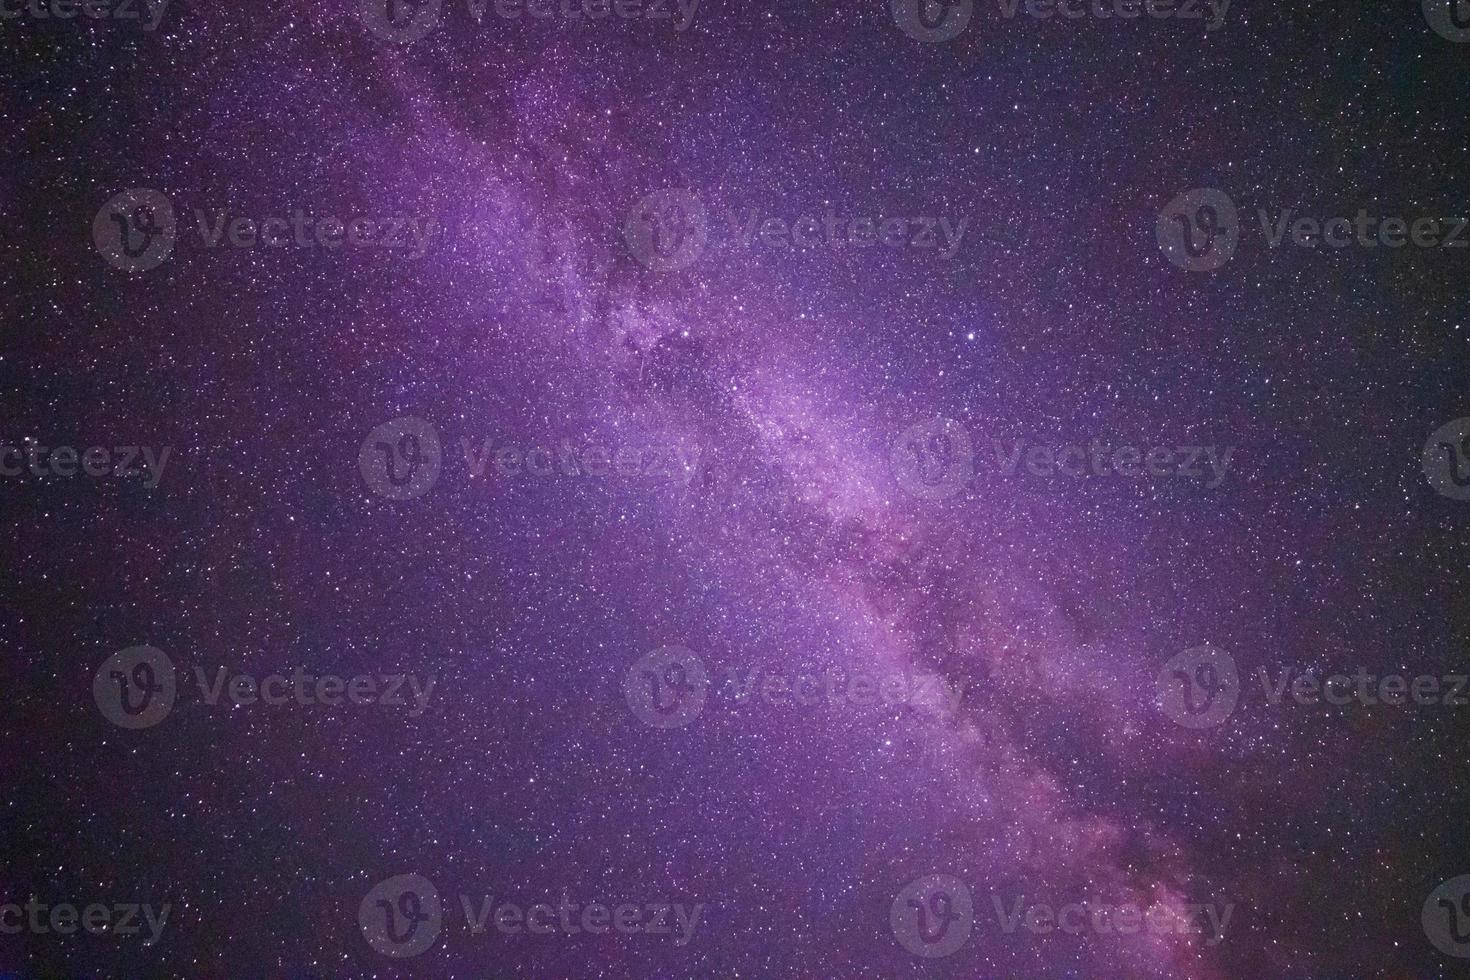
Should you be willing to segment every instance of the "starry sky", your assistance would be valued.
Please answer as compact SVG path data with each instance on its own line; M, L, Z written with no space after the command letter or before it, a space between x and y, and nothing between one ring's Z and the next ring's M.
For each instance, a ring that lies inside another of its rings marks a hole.
M1292 239L1296 217L1435 217L1446 231L1467 214L1467 45L1433 2L1231 3L1216 24L1179 17L1030 16L1025 5L757 0L624 4L596 19L579 2L433 9L330 0L259 5L179 0L141 17L1 19L0 495L6 700L0 903L170 905L160 936L0 927L0 973L22 977L1444 978L1467 975L1466 705L1272 700L1260 677L1452 677L1470 672L1468 251ZM474 931L466 907L556 905L700 908L694 930ZM368 703L235 698L198 681L298 674L374 684ZM156 681L161 655L174 670L173 701L134 727L118 722L113 685ZM1072 932L1013 918L1036 905L1087 910ZM1097 909L1157 909L1161 928L1124 930ZM76 462L95 446L110 460L95 476Z

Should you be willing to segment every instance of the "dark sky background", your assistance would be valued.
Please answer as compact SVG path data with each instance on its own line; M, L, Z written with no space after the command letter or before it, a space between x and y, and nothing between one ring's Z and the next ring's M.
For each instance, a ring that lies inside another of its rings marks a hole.
M170 447L162 477L4 474L0 615L5 687L0 903L171 903L162 937L0 932L0 970L24 977L478 977L1413 978L1465 976L1467 960L1437 951L1421 917L1431 891L1470 870L1464 850L1469 706L1270 703L1258 674L1467 674L1469 502L1435 490L1425 468L1470 473L1470 440L1438 447L1430 434L1470 415L1470 249L1272 246L1259 215L1466 217L1469 46L1435 34L1417 3L1232 3L1216 31L1193 19L1035 19L980 2L962 34L934 44L906 35L885 3L704 0L686 31L669 20L473 19L462 0L410 45L375 36L348 0L251 5L174 0L153 32L124 20L0 19L0 447ZM564 892L577 904L704 903L695 935L471 935L459 900L555 904ZM425 712L383 705L209 705L192 678L236 673L435 678ZM1224 937L1005 932L994 909L1026 903L1233 907ZM1001 471L998 454L1097 441L1112 446L1234 448L1224 479ZM427 248L207 245L197 217L290 218L434 221ZM743 242L734 225L826 217L966 221L956 248ZM964 688L959 704L741 701L731 680L830 671ZM157 725L132 731L109 722L93 688L114 653L145 644L177 667L177 703ZM1198 187L1223 191L1238 211L1235 253L1214 272L1177 267L1155 233L1161 209ZM359 914L375 884L407 873L433 883L444 910L430 949L398 960L376 951ZM1159 675L1175 657L1208 644L1238 669L1239 705L1218 725L1191 729L1161 709ZM154 190L176 214L176 242L156 267L130 273L109 263L91 229L127 189ZM905 886L938 874L963 884L974 903L966 941L948 956L918 956L898 924ZM645 724L624 684L668 645L709 676L702 709L679 728ZM660 269L628 233L665 189L703 209L705 242L686 266ZM437 477L384 493L375 432L404 418L421 456L439 442ZM640 473L568 471L562 445L638 454ZM946 495L931 485L963 456L968 440L974 477ZM526 471L533 447L552 450L549 475Z

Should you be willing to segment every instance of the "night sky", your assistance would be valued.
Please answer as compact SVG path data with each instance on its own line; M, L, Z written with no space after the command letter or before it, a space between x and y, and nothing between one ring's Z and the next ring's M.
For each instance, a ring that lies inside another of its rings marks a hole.
M1470 976L1470 647L1470 124L1470 3L1052 0L559 0L415 3L87 0L0 1L0 466L1 562L0 975L21 977L934 978L1446 978Z

